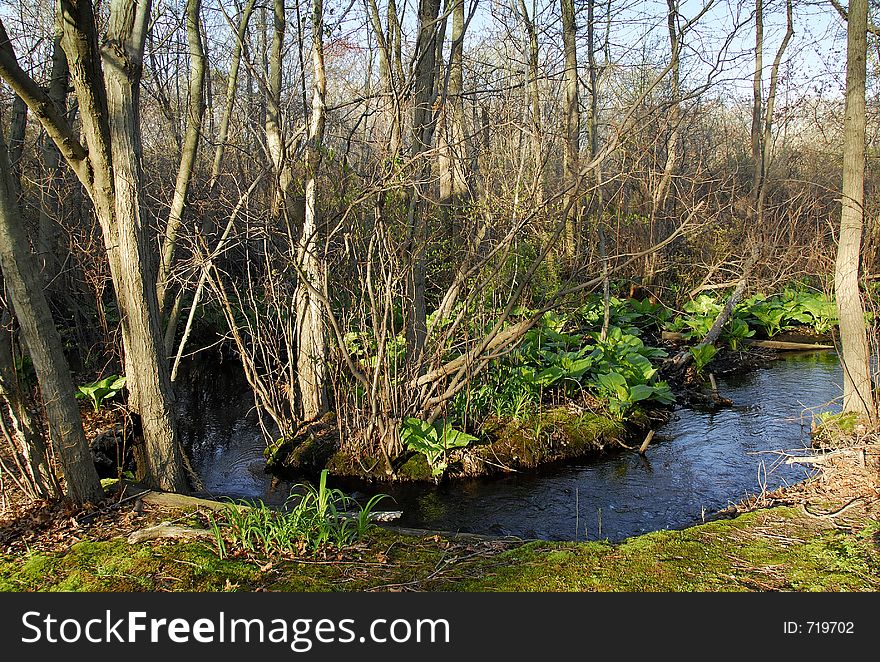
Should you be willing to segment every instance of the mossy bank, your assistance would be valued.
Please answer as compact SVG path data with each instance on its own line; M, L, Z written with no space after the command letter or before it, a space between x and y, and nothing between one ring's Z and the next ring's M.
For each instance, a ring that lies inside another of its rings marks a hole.
M644 409L634 408L625 420L602 413L580 410L572 405L549 408L523 419L492 417L484 423L478 441L468 447L449 451L446 458L447 467L444 473L445 478L474 477L531 469L552 463L598 455L602 453L627 448L629 441L643 435L653 422ZM305 426L292 439L280 439L266 449L267 470L280 475L302 473L316 474L325 467L335 475L368 479L419 480L428 481L438 479L425 455L417 452L405 452L390 464L382 457L363 457L340 449L333 414L328 414L321 421Z
M871 591L880 590L880 522L866 519L857 530L846 531L794 508L777 507L680 530L653 532L615 545L600 541L562 543L509 541L434 535L414 536L377 528L340 558L235 558L221 560L210 542L158 542L129 545L122 537L99 542L81 541L58 553L30 553L23 557L0 556L0 589L9 591L347 591L415 589L449 591Z

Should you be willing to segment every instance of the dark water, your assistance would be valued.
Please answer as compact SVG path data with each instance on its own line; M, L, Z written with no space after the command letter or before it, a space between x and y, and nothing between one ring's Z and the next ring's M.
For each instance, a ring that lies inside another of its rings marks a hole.
M557 540L609 539L615 541L644 532L690 525L745 497L804 479L808 474L804 466L784 464L781 452L802 453L808 444L811 413L839 408L841 373L835 354L827 352L794 355L748 374L719 380L719 391L735 405L718 410L678 409L671 421L659 429L644 457L629 451L587 461L546 468L540 472L432 485L343 484L349 490L360 490L364 498L377 491L390 493L398 503L386 507L404 510L400 525L420 528ZM261 498L270 503L283 503L291 486L283 483L271 490L271 478L262 473L263 442L253 417L241 419L251 405L250 397L223 395L231 385L218 378L213 394L203 394L190 416L195 463L210 493Z

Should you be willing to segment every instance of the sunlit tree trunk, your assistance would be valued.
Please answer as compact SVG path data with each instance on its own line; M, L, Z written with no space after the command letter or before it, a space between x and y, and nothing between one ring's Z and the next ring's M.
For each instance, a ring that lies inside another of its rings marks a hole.
M392 18L393 2L389 3L387 31L383 26L376 0L366 0L368 13L378 47L378 58L380 85L382 97L379 103L380 112L388 140L388 154L393 155L399 153L401 146L401 135L399 101L396 90L396 80L397 70L394 64L395 56L396 15ZM399 37L397 37L396 48L400 47Z
M19 207L5 140L0 132L0 267L39 382L51 439L65 479L67 495L74 503L99 502L104 495L86 440L78 406L74 396L75 388L62 347L62 339L55 326L44 294L42 281L30 248ZM37 444L31 446L34 468L42 476L41 480L47 490L52 487L43 447Z
M568 203L573 197L576 201L570 207L566 221L566 254L570 259L576 254L578 247L576 223L578 219L580 206L577 202L580 192L578 187L580 162L580 145L579 141L580 121L578 70L575 11L573 0L561 0L562 26L562 37L565 62L564 79L565 96L563 109L565 125L564 172L564 185L566 189L565 206L569 207Z
M516 0L515 9L518 14L523 26L528 44L527 63L526 69L529 111L529 130L531 141L532 156L535 169L536 193L537 203L542 204L545 197L545 161L542 147L543 133L541 111L541 96L539 82L539 46L536 27L534 20L529 14L524 0Z
M321 301L313 290L324 292L324 267L323 256L319 254L317 184L322 157L321 153L325 122L326 82L323 47L323 0L313 0L313 36L312 45L313 85L311 114L306 155L305 213L298 250L298 259L301 269L300 278L309 281L297 287L297 375L303 419L312 420L326 412L328 405L326 387L327 371L326 334Z
M465 33L465 13L464 0L451 0L452 27L449 66L450 68L446 107L444 111L444 129L442 137L443 141L439 157L440 173L440 204L446 215L455 214L456 210L468 196L469 191L467 174L468 154L464 122L463 83L463 45Z
M268 94L266 100L266 116L265 127L266 143L269 155L275 174L275 190L273 204L273 210L276 215L283 214L290 204L290 188L293 182L290 166L287 162L281 102L281 94L283 74L283 53L285 37L286 15L285 0L273 0L273 35L268 58Z
M236 34L236 41L232 51L225 98L225 103L218 133L208 188L213 193L218 185L229 131L230 122L235 104L239 70L246 38L248 24L254 8L255 0L248 0L243 8Z
M161 488L185 492L187 484L172 406L172 395L167 363L161 340L158 302L155 292L155 277L147 218L143 204L139 102L144 38L148 25L149 1L113 0L108 27L105 75L110 144L112 157L113 207L119 265L114 281L122 308L125 339L127 386L142 419L146 445L141 457L143 474Z
M430 162L423 155L432 145L434 125L433 104L435 92L437 21L440 5L439 0L420 0L418 12L418 33L415 50L415 62L412 119L412 137L411 152L415 165L414 179L408 202L408 224L407 251L410 262L407 286L406 318L407 359L412 363L420 360L427 333L427 320L425 293L426 269L427 216L424 203L430 181Z
M753 77L753 96L751 126L751 142L752 160L754 164L761 164L761 151L763 104L763 8L763 0L755 0L755 59ZM753 173L752 190L750 197L754 200L763 173L757 166Z
M835 292L839 317L839 327L844 380L844 411L855 412L875 422L877 415L870 371L869 350L865 320L865 312L859 286L860 253L863 227L866 120L866 106L865 97L868 0L850 0L847 30L847 62L841 210L841 221L835 269Z
M8 81L40 121L90 195L101 229L120 313L130 405L142 418L145 443L138 460L142 478L159 488L174 490L188 489L172 408L172 393L162 349L150 238L142 209L140 122L138 112L143 49L150 8L148 1L116 0L111 4L104 49L104 67L91 2L84 0L61 0L63 45L70 68L70 78L76 93L85 145L48 96L18 65L2 23L0 27L0 76Z
M181 156L172 201L162 243L157 281L157 294L160 312L163 319L167 317L169 304L172 298L168 296L169 286L168 280L170 276L176 250L178 234L183 223L184 212L201 136L205 106L204 88L206 67L205 51L200 28L200 18L201 0L187 0L186 11L186 26L190 65L188 92L189 96L185 133L182 146ZM165 337L170 336L171 342L166 342L165 347L166 356L172 354L173 331Z
M655 215L662 210L670 190L672 178L678 159L680 135L679 131L681 118L680 105L680 43L677 26L678 0L667 0L667 26L670 48L670 104L668 116L669 133L665 142L666 148L664 165L660 180L653 193L652 211Z

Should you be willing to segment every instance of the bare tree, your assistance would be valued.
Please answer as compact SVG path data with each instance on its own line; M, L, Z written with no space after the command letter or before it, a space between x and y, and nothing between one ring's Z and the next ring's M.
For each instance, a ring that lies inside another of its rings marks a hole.
M138 463L144 478L160 488L181 491L188 489L172 406L172 394L160 334L159 316L147 223L142 206L139 105L143 50L150 11L150 1L114 0L111 5L103 52L99 47L97 26L91 3L86 0L61 0L63 34L61 43L70 66L71 81L76 92L85 145L81 144L73 128L42 89L18 65L4 26L0 22L0 75L24 99L88 192L101 227L122 321L127 384L133 408L141 415L146 443Z
M83 429L79 409L74 396L75 389L62 347L62 341L54 322L42 289L42 280L30 250L27 236L21 221L22 215L18 207L6 142L0 132L0 267L38 377L52 442L63 473L68 497L76 504L99 502L104 496ZM23 447L30 470L40 495L51 496L54 488L42 442L32 429L30 436L24 430ZM20 413L13 420L22 420ZM5 384L3 389L8 391L9 385Z
M157 280L157 294L159 309L163 319L168 317L170 299L168 295L170 277L177 245L177 238L182 224L188 192L192 178L202 132L203 119L205 111L205 97L204 93L206 66L205 50L201 35L200 22L201 0L187 0L186 9L186 28L189 51L190 69L186 128L181 151L181 157L172 200L163 238ZM165 352L167 356L171 354L174 335L166 333ZM170 335L170 342L166 339Z
M326 80L323 43L324 19L323 0L313 0L312 47L313 75L312 105L306 152L305 210L297 257L301 270L300 277L309 281L316 288L323 289L325 280L323 259L319 252L318 230L319 220L318 197L318 180L322 157L321 153L326 116ZM299 386L302 415L305 420L312 420L325 413L328 407L326 383L327 375L327 346L322 304L305 284L301 284L296 291L297 345L297 377Z
M866 111L865 95L868 15L868 0L851 0L848 13L847 30L846 104L844 124L844 132L841 219L834 276L834 287L839 315L841 354L844 371L844 410L858 413L873 422L877 417L877 410L870 373L869 349L865 324L865 311L859 287L860 252L862 239L864 206Z

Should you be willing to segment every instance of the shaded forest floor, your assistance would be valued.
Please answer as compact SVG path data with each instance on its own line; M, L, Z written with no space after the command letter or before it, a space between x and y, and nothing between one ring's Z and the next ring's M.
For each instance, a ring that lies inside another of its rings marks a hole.
M434 534L413 535L389 528L374 527L363 541L341 552L295 558L236 555L221 560L211 541L157 541L128 545L126 535L157 522L204 526L208 515L198 511L171 511L117 496L90 510L70 511L61 506L8 504L0 520L0 589L10 591L403 591L880 591L880 445L877 438L855 436L824 457L816 476L801 484L751 499L711 522L681 530L655 532L612 544L605 542L563 543Z

